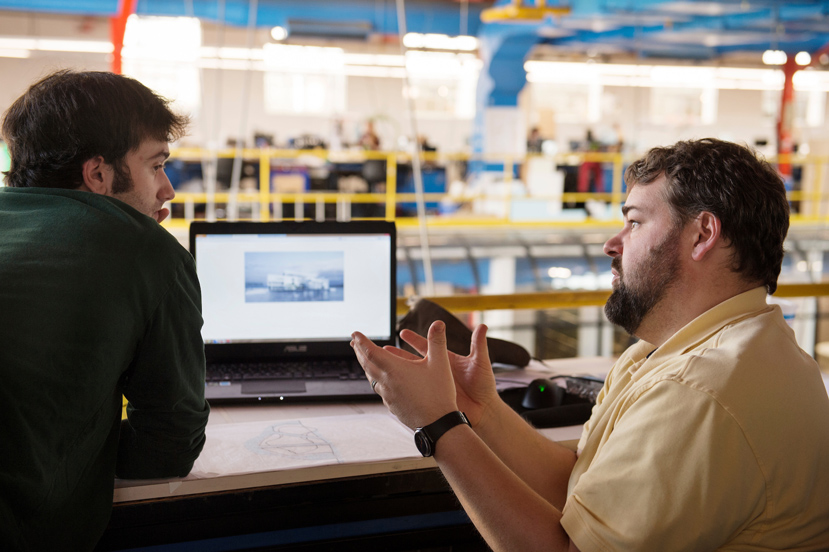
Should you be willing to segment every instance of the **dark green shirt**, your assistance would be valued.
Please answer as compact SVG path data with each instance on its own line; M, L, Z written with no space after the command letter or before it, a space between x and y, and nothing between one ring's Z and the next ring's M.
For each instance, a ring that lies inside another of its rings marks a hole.
M96 544L107 524L112 506L114 478L145 478L186 476L202 448L209 408L204 398L204 355L200 291L192 256L153 219L117 200L82 191L39 188L1 188L0 197L0 550L87 550ZM122 392L129 401L128 421L120 422Z

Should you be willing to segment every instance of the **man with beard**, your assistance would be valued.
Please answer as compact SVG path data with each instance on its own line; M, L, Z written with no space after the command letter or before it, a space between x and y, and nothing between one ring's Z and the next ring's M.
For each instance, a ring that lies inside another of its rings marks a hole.
M204 355L200 292L192 256L159 224L170 212L163 205L175 195L163 169L171 141L183 136L188 120L171 112L166 101L135 80L109 73L60 71L32 85L6 112L2 129L12 159L5 175L6 188L0 188L0 330L2 337L0 352L0 444L0 550L92 550L106 527L112 507L114 478L149 478L186 476L202 448L209 408L204 398ZM128 399L127 420L121 421L122 394Z
M418 430L419 449L432 455L478 529L494 550L673 550L829 550L829 401L815 361L800 349L778 306L767 306L766 296L776 291L789 215L784 185L774 170L745 147L711 138L653 149L626 170L629 193L623 209L624 229L605 244L605 252L612 257L613 292L606 306L607 317L640 339L619 358L609 373L575 453L545 439L498 398L486 348L485 326L474 330L470 355L463 357L446 351L445 325L438 321L430 327L427 340L409 331L400 335L425 357L421 358L390 347L382 350L356 331L351 342L374 388L403 423Z

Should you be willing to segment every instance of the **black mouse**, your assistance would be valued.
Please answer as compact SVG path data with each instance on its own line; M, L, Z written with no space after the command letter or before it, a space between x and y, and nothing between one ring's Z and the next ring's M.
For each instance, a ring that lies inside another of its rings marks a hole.
M531 409L548 408L558 406L561 404L565 394L565 389L548 379L534 379L529 385L526 390L521 404L524 408Z

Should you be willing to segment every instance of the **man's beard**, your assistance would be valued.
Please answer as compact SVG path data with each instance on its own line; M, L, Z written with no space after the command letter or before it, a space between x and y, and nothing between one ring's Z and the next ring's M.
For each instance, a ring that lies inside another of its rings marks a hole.
M667 290L677 278L679 270L679 259L677 251L677 244L681 229L675 228L662 242L649 252L646 258L634 269L639 273L631 276L630 282L625 282L621 264L621 256L614 257L610 266L619 274L617 286L613 291L604 308L606 316L610 322L621 327L633 336L644 319L663 298Z
M129 170L123 161L113 164L114 173L113 175L112 192L114 195L129 192L134 186Z

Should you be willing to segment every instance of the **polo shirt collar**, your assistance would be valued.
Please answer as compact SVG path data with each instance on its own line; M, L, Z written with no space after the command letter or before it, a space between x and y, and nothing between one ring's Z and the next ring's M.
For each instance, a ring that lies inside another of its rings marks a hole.
M633 347L637 347L631 356L634 362L629 369L634 380L642 378L649 370L644 365L658 366L668 359L688 352L718 332L726 326L744 318L756 315L772 308L766 302L766 287L758 287L735 296L719 304L700 315L678 331L656 350L654 345L641 341Z

